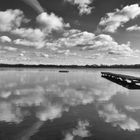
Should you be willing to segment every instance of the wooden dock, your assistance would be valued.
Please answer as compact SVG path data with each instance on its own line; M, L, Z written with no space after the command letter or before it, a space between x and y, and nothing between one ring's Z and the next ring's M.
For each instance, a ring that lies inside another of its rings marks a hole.
M129 89L140 89L140 77L131 76L129 75L117 74L109 72L101 72L101 75L102 77L107 79L113 82L123 86L124 87L128 88Z

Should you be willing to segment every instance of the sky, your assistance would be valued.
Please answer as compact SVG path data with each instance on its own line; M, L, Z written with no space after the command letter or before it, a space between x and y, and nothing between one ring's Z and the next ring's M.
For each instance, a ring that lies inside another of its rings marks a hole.
M17 64L21 63L26 64L40 64L73 65L111 64L140 64L140 58L140 4L138 0L37 0L1 0L0 9L0 63L4 63Z

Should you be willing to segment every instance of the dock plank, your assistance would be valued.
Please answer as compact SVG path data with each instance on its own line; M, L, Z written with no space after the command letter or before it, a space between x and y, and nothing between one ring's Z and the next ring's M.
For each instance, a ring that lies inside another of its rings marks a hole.
M129 75L117 74L109 72L101 72L102 76L104 73L105 75L109 75L118 77L130 80L133 80L140 81L140 77L131 76Z

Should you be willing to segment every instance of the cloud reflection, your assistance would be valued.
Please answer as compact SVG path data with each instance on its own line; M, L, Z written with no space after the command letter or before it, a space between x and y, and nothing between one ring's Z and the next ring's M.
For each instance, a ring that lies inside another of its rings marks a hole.
M79 140L83 138L85 138L91 136L90 132L88 132L90 131L86 129L90 126L88 121L79 121L77 127L71 130L72 131L65 134L65 138L62 140L74 140L78 139Z
M118 111L116 107L112 104L108 104L104 105L103 109L98 111L100 117L104 118L105 122L110 123L114 124L112 125L116 127L118 126L124 130L133 131L134 131L140 128L140 126L137 121L128 116L120 111Z
M114 95L121 93L127 94L128 90L115 84L105 80L99 77L98 73L88 73L84 76L85 73L81 72L77 73L72 73L68 75L61 75L56 72L34 71L19 71L18 73L13 71L13 72L4 73L6 72L0 73L0 78L3 78L2 84L6 86L2 87L0 84L0 102L1 100L0 107L0 121L10 122L17 123L17 124L23 121L25 117L31 114L29 107L34 107L35 111L35 116L41 122L49 120L53 121L53 120L57 118L61 118L64 112L68 112L70 108L79 105L85 105L95 103L101 105L99 106L104 106L104 102L109 103ZM105 122L111 123L114 127L118 126L124 130L133 131L140 128L138 122L133 119L125 114L118 111L116 107L112 103L107 105L98 111L100 117L104 118ZM4 76L9 77L9 79L4 79ZM77 133L80 135L78 131L76 131L71 134ZM14 86L8 87L14 83ZM72 138L75 136L68 135Z

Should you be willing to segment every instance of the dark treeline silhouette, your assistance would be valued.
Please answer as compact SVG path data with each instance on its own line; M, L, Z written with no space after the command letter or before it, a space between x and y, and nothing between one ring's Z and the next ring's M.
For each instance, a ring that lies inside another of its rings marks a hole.
M49 64L51 65L41 64L36 65L34 64L0 64L0 67L15 68L140 68L140 64L128 65L117 65L119 64L113 65L95 65L97 64L93 65L57 65Z

